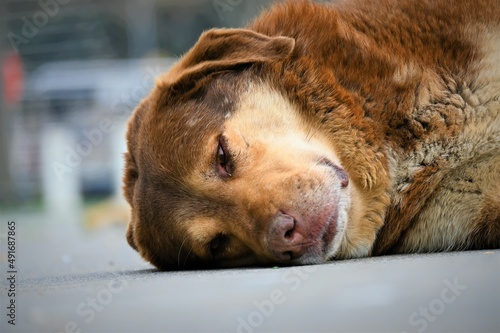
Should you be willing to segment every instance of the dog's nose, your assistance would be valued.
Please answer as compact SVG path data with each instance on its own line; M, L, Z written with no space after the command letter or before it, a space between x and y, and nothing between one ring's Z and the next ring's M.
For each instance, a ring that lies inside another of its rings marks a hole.
M275 260L282 261L287 261L297 259L304 254L304 250L302 245L303 243L304 237L300 231L299 233L298 222L293 217L283 212L280 212L272 219L269 231L268 244L269 251Z

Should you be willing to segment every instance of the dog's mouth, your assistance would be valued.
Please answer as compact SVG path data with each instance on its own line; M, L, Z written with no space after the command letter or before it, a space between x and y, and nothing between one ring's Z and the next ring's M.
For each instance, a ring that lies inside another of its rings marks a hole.
M340 207L340 199L341 191L348 187L349 183L349 179L345 170L328 159L322 158L319 163L332 169L336 176L340 185L340 189L334 192L331 196L332 205L326 208L327 212L322 215L327 217L326 218L320 219L316 222L322 224L322 233L318 235L316 245L318 249L311 249L313 253L319 254L322 258L317 260L325 260L335 252L336 252L339 246L340 239L342 235L338 234L343 231L342 221L339 221L339 210L343 208Z
M295 209L283 210L272 219L268 244L270 252L274 259L284 264L306 264L323 262L338 250L342 232L344 221L339 221L339 211L344 209L341 200L342 193L349 184L349 180L345 171L340 167L326 159L322 159L318 164L329 168L332 175L332 181L336 184L329 188L324 186L321 190L315 190L315 200L308 203L307 200L300 204Z
M321 227L322 232L318 235L317 235L315 240L310 242L312 245L305 254L303 259L304 263L311 260L315 262L320 261L324 261L331 249L336 246L335 239L338 233L338 209L337 205L333 205L335 206L329 210L329 215L322 221L316 221L315 223L320 225L315 228Z
M322 236L323 249L323 255L327 254L332 243L334 239L337 234L338 228L337 229L338 223L338 209L335 209L332 213L329 218L325 223L324 230L324 232Z

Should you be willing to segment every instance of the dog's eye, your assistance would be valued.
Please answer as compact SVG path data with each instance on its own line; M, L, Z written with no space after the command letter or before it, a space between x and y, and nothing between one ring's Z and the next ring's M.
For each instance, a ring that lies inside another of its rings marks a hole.
M209 244L209 249L210 255L214 258L220 256L227 248L229 242L229 238L225 235L217 235Z
M227 164L227 157L225 152L222 146L220 144L218 148L217 160L218 164L222 166L226 166Z
M232 172L232 167L229 153L228 153L225 140L221 139L220 141L219 139L219 144L217 149L216 160L216 164L217 170L221 175L226 177L230 177Z

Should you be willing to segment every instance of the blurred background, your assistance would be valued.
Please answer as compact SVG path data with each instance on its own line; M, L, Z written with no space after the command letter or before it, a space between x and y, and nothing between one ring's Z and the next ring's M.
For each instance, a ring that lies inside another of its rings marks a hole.
M12 214L26 213L55 216L71 215L74 221L90 226L126 221L127 208L121 194L122 156L125 149L124 133L127 119L135 107L153 86L155 77L168 69L176 59L193 45L202 31L214 27L242 27L273 1L256 0L0 0L0 212Z

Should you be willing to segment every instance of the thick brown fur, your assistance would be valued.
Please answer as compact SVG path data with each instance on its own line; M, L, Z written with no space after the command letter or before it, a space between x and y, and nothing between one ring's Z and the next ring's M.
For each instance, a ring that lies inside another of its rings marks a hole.
M196 45L166 74L158 79L155 90L138 106L129 124L124 193L133 210L127 234L128 241L146 259L161 269L213 265L232 266L281 263L302 264L373 255L500 247L500 0L467 1L425 0L347 0L322 5L307 1L290 1L272 7L246 29L214 29L203 34ZM222 147L233 156L229 166L217 159Z

